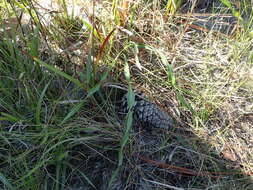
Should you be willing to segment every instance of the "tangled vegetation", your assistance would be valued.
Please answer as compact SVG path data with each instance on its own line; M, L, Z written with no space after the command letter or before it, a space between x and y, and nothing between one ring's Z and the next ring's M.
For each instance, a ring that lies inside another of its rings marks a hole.
M68 0L49 1L37 0L1 0L0 6L0 189L35 189L76 190L99 189L128 190L155 189L194 190L198 189L215 190L236 189L253 190L253 51L253 5L251 0L188 0L184 1L178 0L96 0L90 1ZM133 124L133 114L131 108L124 119L119 116L117 108L123 93L127 93L128 107L134 106L134 90L144 93L149 101L157 105L172 117L175 124L171 130L149 129Z

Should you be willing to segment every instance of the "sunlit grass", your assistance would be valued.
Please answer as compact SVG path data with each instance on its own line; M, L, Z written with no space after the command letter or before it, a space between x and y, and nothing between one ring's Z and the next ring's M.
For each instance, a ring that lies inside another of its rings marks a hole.
M168 1L164 7L164 1L128 1L105 1L83 2L82 16L76 17L71 10L69 1L58 1L59 12L55 6L51 12L36 5L35 1L4 1L0 3L0 140L0 189L69 189L73 188L101 189L148 188L155 189L176 188L193 189L252 189L252 150L251 146L252 130L252 75L253 70L252 31L252 5L246 0L240 2L240 6L224 0L219 4L229 10L239 21L238 29L232 36L226 36L216 32L189 29L190 22L178 22L181 18L188 19L180 14L180 7L184 6L183 1ZM117 114L117 105L121 97L117 94L127 93L128 104L130 108L134 103L133 89L143 92L149 100L157 104L174 118L176 125L171 131L156 130L152 131L134 126L131 108L124 121ZM25 16L29 17L28 22L23 23Z

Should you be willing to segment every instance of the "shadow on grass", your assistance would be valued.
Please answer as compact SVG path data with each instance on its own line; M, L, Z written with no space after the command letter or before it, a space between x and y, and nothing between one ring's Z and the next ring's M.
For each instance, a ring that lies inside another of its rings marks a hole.
M180 128L181 129L173 129L169 132L165 132L160 130L146 131L142 129L136 129L131 134L132 137L125 151L124 163L111 189L223 189L252 189L253 185L251 177L252 173L248 173L241 169L239 163L226 160L220 156L208 142L200 139L189 130ZM75 147L75 152L70 163L74 163L74 160L80 160L75 162L74 166L82 171L93 183L99 189L107 189L107 185L113 172L117 167L117 151L106 150L108 145L103 144L101 148L91 147L84 145ZM83 156L87 150L87 148L96 150L97 154L89 158ZM73 179L80 179L80 174L74 173ZM87 188L87 184L78 185L78 186ZM74 182L74 185L79 184L74 180L70 184Z
M37 189L108 189L108 183L118 164L118 152L124 131L123 126L116 118L114 107L109 101L91 107L89 101L70 121L63 125L43 121L44 124L35 125L33 120L34 116L33 111L22 112L13 105L13 110L6 110L4 104L0 105L1 115L1 147L0 151L1 169L1 189L29 189L33 187ZM219 189L253 189L253 183L250 177L251 173L247 173L241 169L239 163L225 160L217 152L208 142L209 139L203 140L192 133L189 126L176 126L168 131L156 129L151 130L135 126L131 132L129 142L124 151L124 161L113 184L111 189ZM66 89L52 88L61 91L55 94L54 100L50 90L46 93L47 101L43 106L42 117L46 118L51 114L55 117L59 117L58 121L74 107L76 103L72 103L66 106L53 104L54 101L66 100L68 93L64 95L63 91L71 91L66 84ZM10 121L7 116L16 114L23 115L24 120L18 122ZM8 100L5 94L1 92L2 99ZM26 111L32 105L24 105ZM54 111L47 114L46 110L53 110Z
M168 131L155 129L151 130L144 127L133 126L128 143L124 150L123 164L118 168L118 154L124 131L123 125L119 120L115 110L115 105L106 95L103 101L91 101L91 99L82 99L85 94L79 93L81 89L73 87L66 81L47 71L40 70L40 75L36 77L36 73L28 73L25 69L32 70L34 62L22 59L23 55L16 48L16 58L24 61L23 66L30 64L30 68L21 66L22 62L17 62L13 64L10 52L2 50L0 66L0 110L1 114L0 119L0 145L0 188L5 189L63 189L67 190L74 189L96 189L103 190L108 189L108 184L114 171L119 169L116 177L112 184L112 189L127 189L131 190L146 189L236 189L253 190L253 183L251 177L252 173L244 172L239 163L223 159L215 149L209 143L209 139L201 139L193 133L184 118L180 118L181 125L175 124L175 127ZM102 94L111 94L105 91L98 91ZM79 106L80 101L84 103Z

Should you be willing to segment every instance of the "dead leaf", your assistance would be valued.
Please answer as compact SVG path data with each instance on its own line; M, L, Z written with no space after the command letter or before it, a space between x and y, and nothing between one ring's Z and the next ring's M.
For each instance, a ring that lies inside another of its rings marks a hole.
M234 151L230 148L226 146L222 152L221 153L223 157L224 158L231 161L236 161L238 159Z

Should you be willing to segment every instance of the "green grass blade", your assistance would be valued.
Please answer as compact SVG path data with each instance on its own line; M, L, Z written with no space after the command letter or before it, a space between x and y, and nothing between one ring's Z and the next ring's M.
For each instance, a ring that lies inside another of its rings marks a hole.
M86 180L88 184L92 186L95 190L97 190L96 186L92 183L90 179L82 172L79 170L77 170L80 175Z
M100 89L101 85L101 83L96 84L93 88L91 88L88 92L87 98L88 97L90 97L96 92Z
M130 72L128 64L126 62L124 70L125 77L127 80L129 84L128 89L127 98L128 106L128 110L129 110L126 117L126 123L125 127L124 134L120 143L120 148L118 152L118 164L117 168L113 173L109 182L108 188L111 189L111 186L114 181L116 178L120 170L123 163L124 155L124 149L127 144L127 143L129 140L130 135L130 131L132 127L133 119L133 113L132 108L134 105L135 100L134 99L134 93L131 86L130 79Z
M73 107L70 111L62 121L60 124L61 125L63 125L67 121L81 109L84 104L85 101L84 100L82 101Z
M82 19L83 24L91 31L92 31L94 36L99 40L102 41L103 39L102 40L99 34L95 28L88 22L86 20Z
M142 66L139 60L139 52L138 45L136 44L134 44L134 48L135 52L134 50L135 61L135 65L136 65L138 69L142 70Z
M180 92L177 92L177 98L182 106L186 108L191 111L192 114L195 114L195 112L193 108L185 99L181 94Z
M183 1L181 0L168 0L166 7L166 14L175 14L175 12L176 12L179 7L180 9L181 4L182 6Z
M28 42L28 46L30 51L30 54L34 57L38 57L39 53L38 49L39 45L39 27L36 27L35 30L34 34L32 34L32 38L31 41Z
M61 185L62 183L61 190L62 190L66 189L63 187L66 185L67 181L67 174L68 176L67 169L67 165L66 164L62 164L61 180Z
M27 174L22 177L23 178L18 179L18 181L22 181L27 178L31 176L32 174L41 169L41 168L45 163L49 161L50 160L45 160L47 159L43 160L34 166Z
M92 54L92 50L91 49L88 55L86 69L86 79L85 77L87 84L88 84L92 86L93 86L95 82L93 81L95 81L94 76L95 71L93 70L95 70L94 66L94 62Z
M16 122L20 121L20 119L10 114L2 112L0 112L0 114L4 117L0 117L0 122L2 120L3 121L7 121Z
M47 89L50 83L51 82L47 83L42 92L41 93L40 97L37 104L35 116L36 125L40 125L41 124L40 120L41 108L42 102L45 95Z
M124 74L127 81L130 81L130 72L129 65L127 64L125 64L124 69Z
M126 145L129 139L130 133L130 131L132 127L133 117L133 113L132 108L134 104L134 94L131 88L132 87L129 87L127 97L128 105L128 109L130 110L127 115L126 122L126 126L123 137L121 143L119 154L118 168L119 166L120 168L123 162L124 152L123 153L124 148Z
M90 97L99 90L103 82L103 80L104 82L110 72L110 69L109 69L104 73L103 74L99 82L90 89L88 91L87 98Z
M230 9L235 17L237 17L241 22L243 19L238 11L234 8L229 0L219 0Z
M55 190L59 190L61 185L61 181L60 180L61 176L61 172L62 166L61 162L58 161L56 165L56 178L55 185L56 183L55 188Z
M9 189L11 190L15 190L17 188L14 188L11 184L1 172L0 174L0 182L2 182L4 186L5 186Z
M35 57L33 59L38 63L43 66L50 70L50 71L54 72L59 75L65 78L74 83L81 88L83 87L82 83L78 80L69 75L64 72L63 72L59 69L44 62Z

